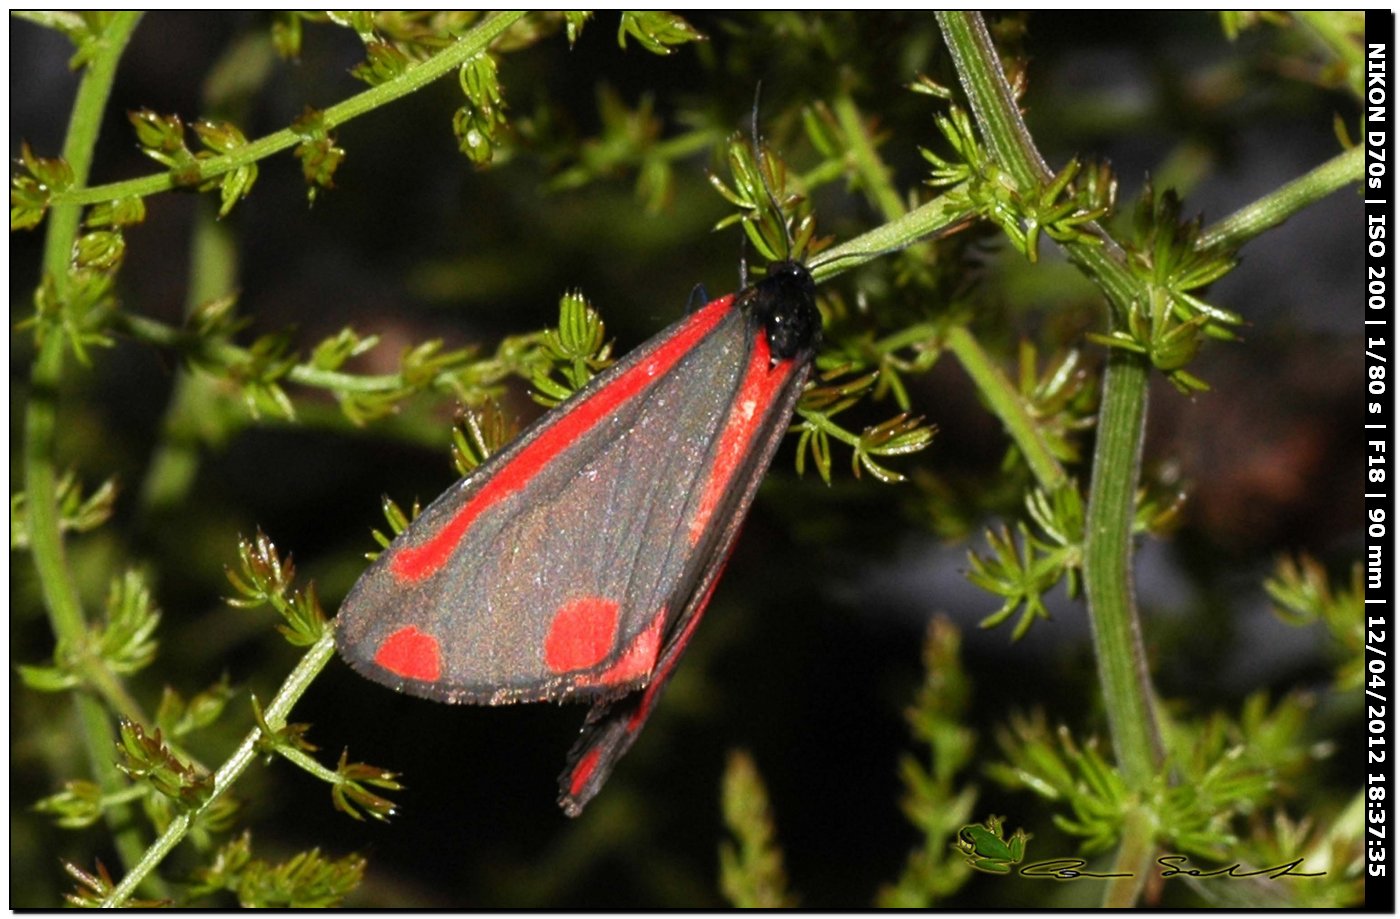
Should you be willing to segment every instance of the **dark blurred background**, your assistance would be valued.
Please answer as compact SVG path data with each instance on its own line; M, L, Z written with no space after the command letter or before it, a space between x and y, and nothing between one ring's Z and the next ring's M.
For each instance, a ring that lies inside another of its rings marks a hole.
M554 806L554 782L585 711L580 707L453 708L395 696L333 662L295 711L329 763L340 753L402 772L401 814L387 825L352 822L331 808L327 787L284 763L252 768L237 788L260 858L310 847L367 854L371 871L351 905L631 907L722 906L717 886L718 781L727 750L747 747L768 784L791 883L808 907L860 907L899 873L918 833L901 817L897 759L913 747L901 715L915 689L926 621L941 612L963 627L982 758L995 758L990 727L1036 705L1082 732L1102 731L1083 607L1066 599L1020 643L975 624L999 605L962 578L981 528L1020 510L1017 490L998 485L1007 441L959 367L947 358L913 384L913 406L940 429L932 449L892 465L918 481L894 488L851 477L843 455L832 487L794 473L791 443L780 454L698 635L643 736L581 820L567 821ZM623 353L677 317L696 282L717 293L738 283L739 232L709 230L728 210L705 180L713 154L678 162L670 203L649 213L627 169L572 190L550 190L573 138L596 136L604 87L630 108L652 99L663 137L699 124L744 131L759 80L763 113L789 113L846 85L886 139L881 151L903 189L918 189L926 167L917 147L938 144L930 99L900 89L920 71L955 84L930 14L687 15L709 41L662 58L616 43L616 14L600 13L570 50L561 34L501 58L500 73L517 141L490 170L476 170L456 151L450 121L461 92L451 77L337 130L347 160L310 208L298 163L287 153L263 161L256 189L224 222L237 245L239 302L254 334L291 326L303 350L348 324L385 340L356 370L389 373L404 345L437 337L456 347L551 325L562 291L582 288ZM1240 343L1208 345L1192 370L1214 389L1188 399L1163 382L1154 388L1146 455L1150 469L1190 494L1175 538L1141 544L1137 586L1159 691L1204 710L1234 707L1252 689L1328 685L1329 659L1316 634L1274 620L1259 584L1280 554L1307 550L1341 573L1359 556L1361 416L1359 198L1344 190L1244 248L1241 266L1211 290L1209 299L1246 317ZM266 531L333 610L362 567L382 495L428 501L452 481L447 400L429 437L341 423L322 393L290 389L306 424L253 423L220 443L205 443L187 500L154 513L137 506L179 365L173 356L126 340L69 372L59 457L92 484L115 472L124 487L112 524L73 541L74 574L99 598L111 573L130 563L150 569L163 614L161 658L133 686L152 710L165 682L189 695L226 674L238 691L223 727L192 744L207 763L218 763L247 726L246 694L268 700L297 658L266 616L224 606L238 536ZM1212 14L1040 14L1002 23L999 37L1026 61L1028 124L1053 166L1077 154L1108 158L1120 179L1120 209L1130 210L1148 174L1212 222L1336 154L1333 114L1354 125L1354 100L1311 80L1308 37L1264 26L1229 42ZM66 698L30 693L11 676L11 906L50 906L67 886L56 859L116 864L105 828L59 831L27 807L85 769ZM214 63L269 27L263 13L150 13L122 61L91 184L150 174L124 113L141 107L194 119ZM1011 370L1017 338L1102 327L1100 300L1046 245L1039 266L987 244L966 267L987 320L973 326ZM148 200L148 221L130 231L119 291L124 309L176 324L185 306L190 228L211 197L169 193ZM352 31L308 26L299 64L267 59L269 74L238 120L249 139L286 127L308 105L324 108L363 89L348 73L364 53ZM58 155L76 82L66 39L16 20L10 34L11 157L25 140L42 156ZM44 661L53 646L26 554L12 554L11 663ZM877 213L836 184L816 196L820 229L842 241L880 223ZM43 231L11 235L11 323L30 314ZM12 482L23 473L18 452L32 339L16 331L10 345ZM1027 882L980 877L961 895L964 906L1007 904L1028 896ZM810 156L795 120L776 114L763 130L797 167ZM1032 812L1032 801L982 781L980 812ZM506 409L522 421L537 411L517 386ZM1033 829L1064 851L1072 845L1048 824ZM858 282L848 275L834 285L854 301ZM1057 903L1088 895L1056 884Z

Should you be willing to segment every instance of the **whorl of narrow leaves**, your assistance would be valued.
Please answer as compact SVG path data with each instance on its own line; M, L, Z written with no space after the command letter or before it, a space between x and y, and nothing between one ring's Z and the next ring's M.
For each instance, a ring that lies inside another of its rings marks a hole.
M87 532L102 526L111 516L118 491L115 477L109 478L89 495L83 496L82 485L74 471L70 470L59 479L56 488L56 502L58 506L60 532ZM10 549L26 549L29 545L27 496L22 490L11 496Z
M82 780L73 780L65 783L62 791L41 799L33 805L34 810L40 813L53 815L55 825L65 829L79 829L92 825L102 818L104 811L101 788L93 782Z
M1042 374L1037 372L1037 349L1031 341L1022 340L1018 354L1018 391L1027 410L1035 421L1037 430L1052 454L1061 461L1077 463L1080 455L1076 435L1094 426L1097 401L1096 381L1083 362L1081 352L1071 349L1050 360Z
M875 386L879 376L875 371L852 378L841 379L847 368L841 367L822 374L818 384L804 391L797 413L802 420L795 428L799 433L796 469L802 474L809 456L824 482L831 483L832 453L831 440L841 441L852 449L852 473L858 477L863 469L885 484L905 481L901 474L876 462L875 457L906 455L922 450L932 442L936 428L904 413L878 424L868 426L858 435L833 420L834 416L852 407Z
M236 152L248 143L240 128L228 122L200 119L190 126L205 148L197 153L190 151L186 142L184 121L176 114L162 115L149 109L128 112L128 117L134 127L142 152L168 169L173 183L178 187L196 187L201 191L219 190L221 199L219 217L226 216L237 202L249 194L258 176L257 163L247 163L212 178L204 179L203 162L213 158Z
M184 810L193 810L203 805L213 792L213 779L211 775L195 766L185 763L172 753L165 744L159 729L149 736L139 724L124 719L120 724L117 748L118 768L134 779L146 781L158 793Z
M84 365L90 364L88 350L93 347L109 347L115 342L107 330L116 311L116 301L112 291L115 279L117 264L102 268L73 265L67 272L66 291L61 295L58 281L50 274L45 274L34 294L34 314L18 323L16 329L34 328L35 345L41 345L50 334L63 335L76 359Z
M115 885L107 869L101 860L96 860L96 872L88 872L71 862L63 860L64 869L76 882L76 887L64 896L65 901L71 906L78 908L98 908L103 906L108 898L114 891ZM170 901L141 899L132 898L125 901L124 906L135 909L150 909L170 906Z
M1037 619L1049 619L1050 615L1043 602L1043 596L1063 575L1065 568L1063 555L1032 536L1025 524L1018 524L1019 541L1004 525L999 531L987 531L986 539L993 554L988 558L969 552L970 569L967 576L970 581L988 591L1004 598L1003 606L980 622L981 628L992 628L1007 620L1020 608L1025 607L1012 635L1012 640L1020 640Z
M1105 164L1093 164L1080 178L1082 164L1073 158L1053 177L1041 187L1023 189L1009 171L996 164L981 144L969 114L959 106L951 106L947 115L937 115L934 122L954 155L950 160L927 148L920 151L933 168L927 181L937 188L967 183L956 194L964 196L979 213L1000 227L1013 247L1033 263L1037 261L1041 232L1058 242L1101 246L1103 241L1091 224L1113 212L1117 182Z
M816 225L810 204L800 189L789 191L789 183L798 184L783 159L764 146L754 149L749 140L736 133L731 137L727 150L727 160L731 176L730 184L712 173L709 177L711 184L722 197L740 210L718 222L713 229L719 230L738 222L759 254L769 262L786 259L805 261L829 245L829 239L815 239Z
M495 60L489 53L482 53L464 62L459 71L459 82L467 101L453 116L453 128L461 152L477 167L489 165L501 140L501 132L508 123L505 113L506 106L498 78Z
M378 820L387 820L396 813L396 805L391 801L369 790L369 786L395 792L403 787L397 780L397 773L364 763L348 763L348 750L343 750L336 768L337 781L332 785L332 795L335 808L357 820L363 820L365 813Z
M295 569L289 556L284 562L267 536L259 531L253 540L239 539L240 573L226 567L226 576L240 596L226 599L230 605L246 608L271 605L285 621L276 627L291 644L304 647L314 644L326 630L326 617L317 597L314 582L303 591L290 590Z
M602 319L579 291L564 294L559 303L559 320L556 328L544 331L541 345L550 365L536 372L532 379L532 397L538 404L554 407L585 385L595 374L612 363L611 346L606 340L606 329Z
M42 222L53 194L68 190L73 185L74 177L71 167L61 158L42 158L35 155L27 142L22 142L19 164L23 170L14 172L11 181L11 211L10 224L12 230L30 229Z
M1096 738L1081 746L1064 725L1052 732L1039 712L1031 716L1014 716L1009 725L998 730L997 739L1007 761L989 764L987 774L1009 789L1027 789L1047 799L1064 802L1074 814L1072 818L1056 813L1054 822L1061 830L1082 838L1081 852L1086 855L1107 851L1117 839L1126 811L1135 804L1120 775L1099 752Z
M396 537L405 530L411 521L417 517L421 510L419 503L415 501L407 515L391 498L384 496L381 500L381 508L389 527L389 534L376 529L372 531L372 536L381 547L387 547L392 541ZM378 557L379 552L369 552L364 556L371 561Z
M464 477L484 462L487 458L509 442L517 431L506 420L499 403L492 401L479 408L462 410L452 430L452 454L454 467L459 475ZM407 521L395 506L398 518L390 517L389 521L396 535L406 527ZM386 515L390 512L386 506Z
M373 791L369 787L392 791L400 790L402 786L397 781L397 774L369 764L348 762L348 751L343 751L336 769L330 771L310 755L319 749L306 738L311 726L303 723L289 723L276 730L266 720L262 706L255 696L251 704L259 732L255 747L269 760L276 754L330 785L334 807L356 820L362 820L366 814L379 820L387 820L396 813L396 804Z
M1035 488L1026 495L1027 513L1040 535L1034 535L1025 523L1017 523L1018 540L1004 525L999 531L987 531L986 538L992 552L990 557L969 553L970 569L967 576L970 581L1004 600L1003 605L979 624L984 628L992 628L1007 620L1019 609L1023 611L1012 635L1013 641L1021 639L1037 619L1050 619L1042 597L1064 579L1068 596L1076 597L1079 587L1079 572L1083 564L1084 518L1083 500L1075 480L1070 480L1050 492Z
M720 843L720 880L722 892L732 905L742 908L789 908L797 905L794 896L788 891L781 850L776 845L774 825L766 791L754 761L745 751L731 751L725 771L722 789L722 817L734 840Z
M156 726L171 738L179 739L211 725L223 714L234 692L226 675L217 682L187 700L172 687L165 686L155 717Z
M294 156L301 161L304 179L307 183L308 203L314 204L319 189L329 189L333 187L334 174L345 157L345 150L336 145L334 136L326 126L323 113L308 106L298 118L292 122L291 128L302 140L293 150Z
M75 688L95 679L91 667L104 667L113 674L128 675L147 667L155 657L157 644L154 634L160 620L160 611L154 604L143 577L138 571L128 571L122 577L113 579L109 589L103 623L91 625L83 640L71 644L59 642L55 649L53 666L19 665L19 672L28 687L42 691L57 691Z
M131 674L147 666L155 657L157 646L154 634L160 620L160 611L154 604L143 577L138 571L129 571L119 579L114 579L109 588L105 624L96 634L97 653L115 673Z
M1133 302L1127 316L1127 327L1105 335L1088 335L1096 342L1147 356L1158 370L1162 371L1183 394L1209 389L1206 383L1184 369L1196 356L1205 338L1234 340L1233 328L1243 322L1238 314L1212 305L1196 294L1234 269L1237 261L1230 252L1200 247L1202 218L1182 219L1180 198L1171 190L1157 197L1149 183L1134 212L1133 237L1126 247L1129 268L1147 293Z

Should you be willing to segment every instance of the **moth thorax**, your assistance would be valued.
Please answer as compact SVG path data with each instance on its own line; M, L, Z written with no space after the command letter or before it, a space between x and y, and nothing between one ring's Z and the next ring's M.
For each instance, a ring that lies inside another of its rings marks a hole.
M765 329L772 358L776 361L791 359L804 352L813 353L821 337L821 315L815 304L815 285L808 270L798 262L785 261L770 264L766 277L752 288L749 303L755 318Z

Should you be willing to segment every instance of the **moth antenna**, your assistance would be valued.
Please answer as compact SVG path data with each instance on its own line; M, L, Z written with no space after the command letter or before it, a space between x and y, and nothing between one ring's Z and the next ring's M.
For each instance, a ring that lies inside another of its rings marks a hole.
M785 260L791 260L793 254L794 242L788 220L769 180L768 168L759 130L759 116L762 80L756 84L753 108L751 114L751 138L760 177L771 206L782 226L786 245Z

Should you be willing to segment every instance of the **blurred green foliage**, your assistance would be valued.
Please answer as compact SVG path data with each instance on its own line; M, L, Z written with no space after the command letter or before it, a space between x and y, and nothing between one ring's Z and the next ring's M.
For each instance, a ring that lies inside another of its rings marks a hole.
M992 17L988 24L1032 138L1053 169L1035 189L1013 177L964 101L936 19L921 13L532 13L511 21L470 13L149 13L23 13L12 22L11 369L11 905L100 904L159 832L188 819L185 836L127 904L601 907L783 905L1087 906L1105 901L1105 884L975 874L955 851L958 829L998 813L1035 839L1027 859L1082 856L1103 871L1114 848L1264 866L1302 857L1325 877L1149 884L1146 905L1355 905L1360 899L1354 748L1358 727L1359 494L1341 470L1356 464L1354 326L1354 205L1296 206L1288 226L1203 245L1206 228L1339 155L1332 123L1356 124L1360 86L1358 14L1045 13ZM816 378L711 610L645 736L580 821L559 817L551 788L582 709L463 710L395 697L315 655L386 514L394 531L454 478L537 412L679 314L696 281L731 290L738 262L787 256L793 247L839 274L821 287L826 339ZM1133 531L1143 536L1137 590L1162 732L1161 775L1134 789L1115 765L1081 603L1085 504L1105 350L1157 369ZM1122 243L1127 277L1151 292L1117 315L1060 249ZM966 215L959 232L929 243L898 236L902 222L935 199ZM61 156L74 108L99 128L91 176ZM846 242L885 230L899 250L840 261ZM120 53L109 101L74 91ZM254 729L257 739L228 793L216 777ZM269 704L304 669L295 723ZM1134 208L1118 209L1118 186L1146 175Z

